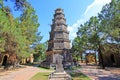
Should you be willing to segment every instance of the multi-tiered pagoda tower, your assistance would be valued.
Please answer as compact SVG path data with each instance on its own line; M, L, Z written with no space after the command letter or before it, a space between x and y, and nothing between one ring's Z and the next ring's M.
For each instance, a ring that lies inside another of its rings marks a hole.
M46 52L47 57L47 61L49 64L50 65L54 64L56 63L56 59L58 55L64 56L63 57L63 63L70 61L69 62L71 61L70 51L70 47L69 32L68 33L67 28L65 16L63 12L63 9L59 8L58 7L55 11L54 18L52 20L51 30L50 34L50 38L48 42L48 50Z

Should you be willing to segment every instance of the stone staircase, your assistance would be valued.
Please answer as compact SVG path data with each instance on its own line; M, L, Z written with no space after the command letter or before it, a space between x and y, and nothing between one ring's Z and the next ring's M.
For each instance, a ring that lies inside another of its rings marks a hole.
M62 72L54 72L49 75L49 79L47 80L71 80L71 76L64 71Z

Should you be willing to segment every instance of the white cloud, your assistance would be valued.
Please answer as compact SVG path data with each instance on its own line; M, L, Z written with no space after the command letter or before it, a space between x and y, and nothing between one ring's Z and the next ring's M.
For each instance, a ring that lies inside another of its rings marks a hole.
M111 0L94 0L94 2L88 6L84 14L85 16L92 8L96 7L99 8L97 7L102 8L97 10L99 11L103 8L101 7L104 6L106 4L111 2Z
M86 21L92 16L96 16L101 10L104 5L111 2L111 0L94 0L94 2L89 5L88 6L86 10L83 15L83 18L80 19L75 22L77 23L72 24L74 25L68 26L68 31L70 32L69 36L70 34L70 39L73 40L77 35L76 34L77 30L80 25L81 24L82 24Z
M84 22L85 21L81 19L79 20L71 26L68 26L68 31L70 32L69 36L70 34L70 38L72 38L72 39L77 36L76 33L77 30L80 25L80 24Z

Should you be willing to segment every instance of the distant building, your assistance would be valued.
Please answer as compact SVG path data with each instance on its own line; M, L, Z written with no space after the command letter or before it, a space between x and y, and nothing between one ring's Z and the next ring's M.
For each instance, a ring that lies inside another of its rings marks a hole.
M15 68L16 64L18 64L19 63L17 54L9 52L5 51L7 52L1 52L0 55L0 66L9 67L10 66L14 66ZM25 58L21 59L21 64L32 63L33 63L34 57L33 59L33 54L32 54L27 58Z
M101 50L103 59L103 64L108 67L114 67L112 66L116 67L120 67L120 44L105 44L101 46ZM98 53L99 57L99 64L101 64L101 59L99 54Z
M56 64L56 58L58 55L62 55L63 57L63 64L65 64L67 62L71 62L72 58L71 57L70 50L70 46L69 33L67 29L66 21L65 16L63 10L64 9L58 8L55 10L54 18L52 20L51 30L50 34L50 38L48 42L48 50L46 52L47 57L46 62L47 65L50 65L47 67L49 67Z
M17 55L15 53L11 53L6 51L7 52L4 52L0 53L0 66L5 66L6 67L12 65L14 66L18 61L17 59Z
M94 53L89 53L91 52L85 54L86 64L90 63L94 64L92 63L97 64L96 55L95 51Z
M0 66L5 66L7 63L9 56L9 54L4 52L5 53L0 53Z

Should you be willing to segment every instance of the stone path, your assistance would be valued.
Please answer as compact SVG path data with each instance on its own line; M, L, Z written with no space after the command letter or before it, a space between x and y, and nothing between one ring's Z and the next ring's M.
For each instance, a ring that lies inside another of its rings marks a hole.
M1 73L0 74L0 80L28 80L33 76L39 72L51 72L53 71L39 69L39 68L31 66L26 66L26 68L16 69L17 70L8 71Z
M80 71L88 76L93 80L120 80L120 68L109 68L104 70L102 69L97 69L97 66L89 66L84 64L80 64L82 65L82 68L77 70Z

